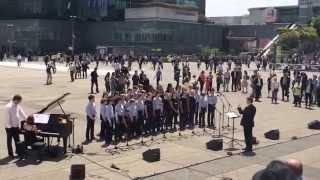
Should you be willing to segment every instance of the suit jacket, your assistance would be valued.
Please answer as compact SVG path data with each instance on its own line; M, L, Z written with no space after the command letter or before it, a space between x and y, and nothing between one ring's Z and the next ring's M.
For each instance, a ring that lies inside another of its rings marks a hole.
M254 105L250 104L252 105L247 106L243 111L241 108L238 108L239 113L243 115L241 121L241 125L245 127L254 127L254 118L256 113L256 109Z

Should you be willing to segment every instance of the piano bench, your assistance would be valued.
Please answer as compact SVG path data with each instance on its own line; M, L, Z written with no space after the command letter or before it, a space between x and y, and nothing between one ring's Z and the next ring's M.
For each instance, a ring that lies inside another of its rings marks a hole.
M31 146L33 150L39 150L37 151L41 150L44 150L46 145L44 142L36 142L31 145Z

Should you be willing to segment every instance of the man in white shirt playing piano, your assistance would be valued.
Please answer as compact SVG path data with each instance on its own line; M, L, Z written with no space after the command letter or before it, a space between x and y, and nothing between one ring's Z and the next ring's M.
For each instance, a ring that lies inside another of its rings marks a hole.
M25 120L27 117L22 108L19 104L22 102L22 97L19 95L15 95L12 99L5 107L5 128L7 136L7 145L8 153L9 157L13 158L14 156L12 146L12 140L13 138L16 146L19 141L20 141L19 136L19 129L20 121Z

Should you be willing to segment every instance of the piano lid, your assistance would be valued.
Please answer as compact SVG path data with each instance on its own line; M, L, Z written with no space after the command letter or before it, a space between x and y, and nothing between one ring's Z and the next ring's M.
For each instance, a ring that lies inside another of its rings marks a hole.
M65 94L51 102L44 108L38 112L38 114L45 113L45 112L53 109L58 106L60 106L61 109L64 114L65 114L64 110L62 109L61 104L63 104L65 102L64 98L69 95L71 94L69 93L65 93Z

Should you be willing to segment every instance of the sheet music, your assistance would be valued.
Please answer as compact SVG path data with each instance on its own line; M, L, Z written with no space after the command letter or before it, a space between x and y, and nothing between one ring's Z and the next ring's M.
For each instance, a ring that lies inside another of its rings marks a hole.
M227 112L226 115L230 118L236 118L240 116L235 112Z
M33 115L35 123L46 124L48 123L50 116L51 115L45 114L35 114Z

